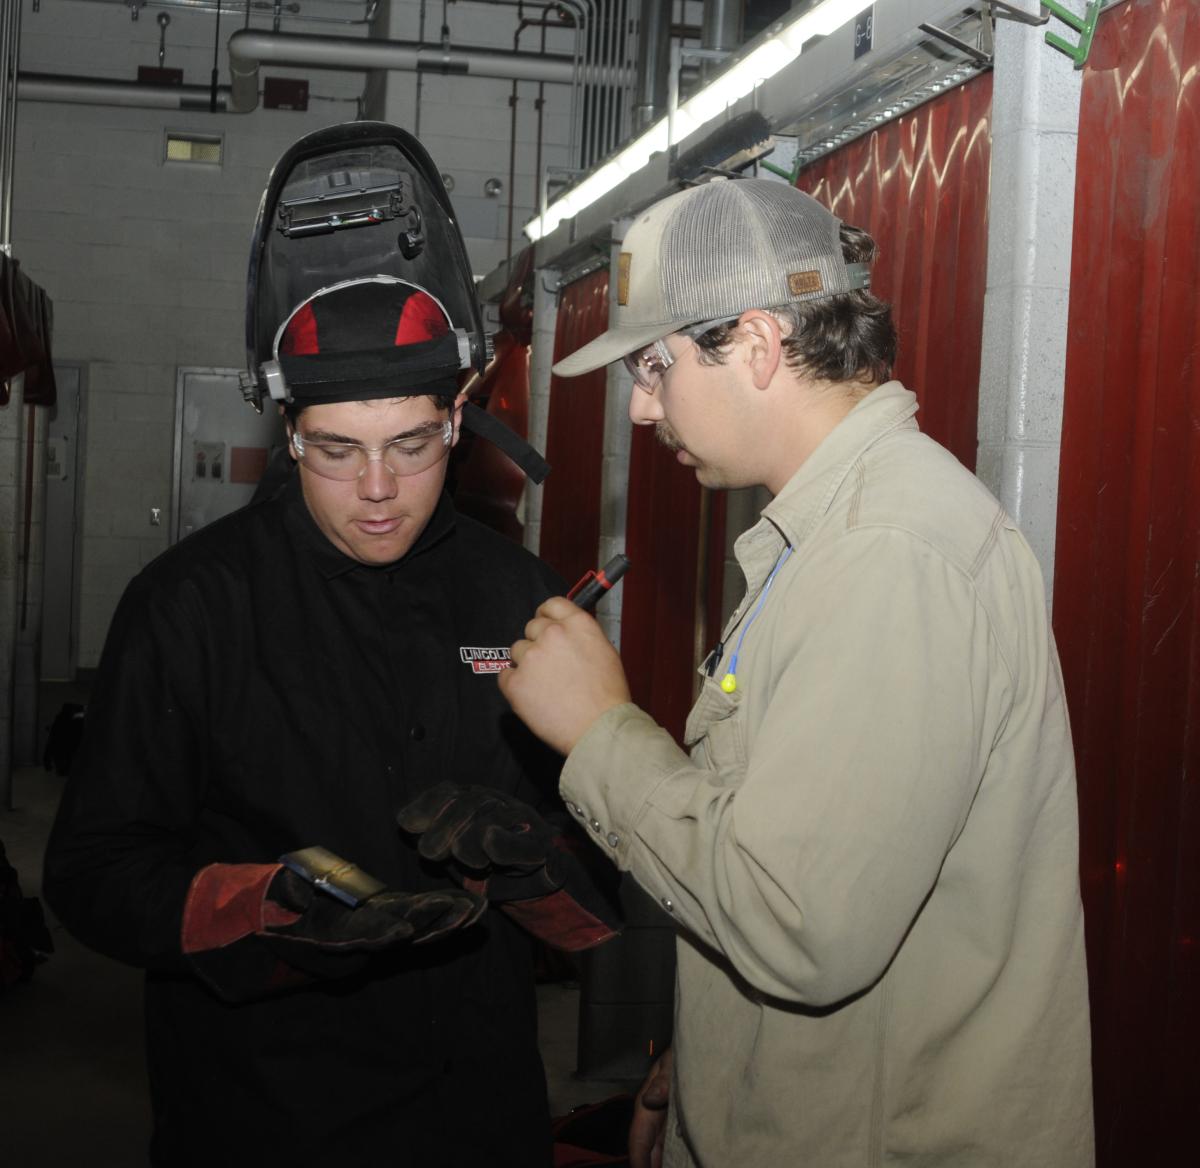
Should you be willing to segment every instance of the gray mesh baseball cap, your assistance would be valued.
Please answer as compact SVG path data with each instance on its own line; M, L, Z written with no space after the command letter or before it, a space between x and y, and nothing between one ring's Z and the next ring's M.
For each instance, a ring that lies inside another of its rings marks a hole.
M841 221L813 198L783 182L764 179L717 179L666 197L643 213L627 231L610 294L616 294L616 323L607 331L553 366L553 373L571 377L597 369L672 333L701 322L736 317L748 308L770 308L870 287L869 265L844 262L839 234Z

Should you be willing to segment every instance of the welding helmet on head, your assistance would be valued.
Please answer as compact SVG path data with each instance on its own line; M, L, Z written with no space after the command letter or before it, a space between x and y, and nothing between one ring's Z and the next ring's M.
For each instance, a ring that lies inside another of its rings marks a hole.
M414 395L455 395L464 370L483 370L491 354L463 240L439 171L417 139L398 127L378 122L355 122L321 129L298 140L274 166L260 205L250 254L246 322L248 371L244 393L260 411L264 400L303 405ZM539 483L549 468L523 439L468 402L462 423L499 446Z

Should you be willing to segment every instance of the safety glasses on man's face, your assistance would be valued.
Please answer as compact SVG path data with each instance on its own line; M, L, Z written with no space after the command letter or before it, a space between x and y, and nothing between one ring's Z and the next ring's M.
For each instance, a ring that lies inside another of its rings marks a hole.
M291 443L297 458L304 467L325 478L344 481L352 481L362 477L373 459L377 458L394 476L403 477L418 474L433 467L446 457L452 442L454 429L452 421L448 420L426 433L397 439L378 447L371 447L358 443L317 440L306 438L296 430L291 435Z
M623 357L624 364L638 386L646 390L655 390L660 383L663 375L675 362L676 358L668 349L663 338ZM681 335L693 341L704 334L718 327L736 324L737 318L721 317L700 322L678 331L674 335Z
M660 382L663 374L674 362L674 357L667 348L664 340L660 339L640 350L624 356L623 362L638 386L649 391L655 389Z

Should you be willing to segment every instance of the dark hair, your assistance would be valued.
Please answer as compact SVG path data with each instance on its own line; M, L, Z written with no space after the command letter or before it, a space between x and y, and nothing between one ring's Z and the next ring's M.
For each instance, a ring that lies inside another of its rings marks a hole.
M283 405L283 413L287 423L294 428L299 417L308 404L313 404L300 401L294 401ZM449 394L405 395L399 393L396 397L409 396L426 396L432 401L438 409L448 412L452 409L457 395ZM372 400L370 399L352 399L356 400Z
M895 360L897 343L889 305L864 288L822 299L788 303L781 306L764 306L790 331L783 341L785 363L795 372L823 380L876 386L888 380ZM861 229L843 225L840 230L843 255L847 263L874 261L877 249L873 238ZM721 325L695 338L703 359L719 364L733 332L732 325Z

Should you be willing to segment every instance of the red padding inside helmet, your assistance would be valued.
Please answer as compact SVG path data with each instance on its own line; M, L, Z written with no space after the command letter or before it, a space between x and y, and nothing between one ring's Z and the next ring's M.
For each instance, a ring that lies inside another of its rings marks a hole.
M316 317L311 302L302 306L293 316L289 322L280 343L280 353L288 355L306 355L320 352Z
M432 297L421 291L415 291L405 303L397 327L393 344L400 346L435 338L443 335L450 330L444 313Z

